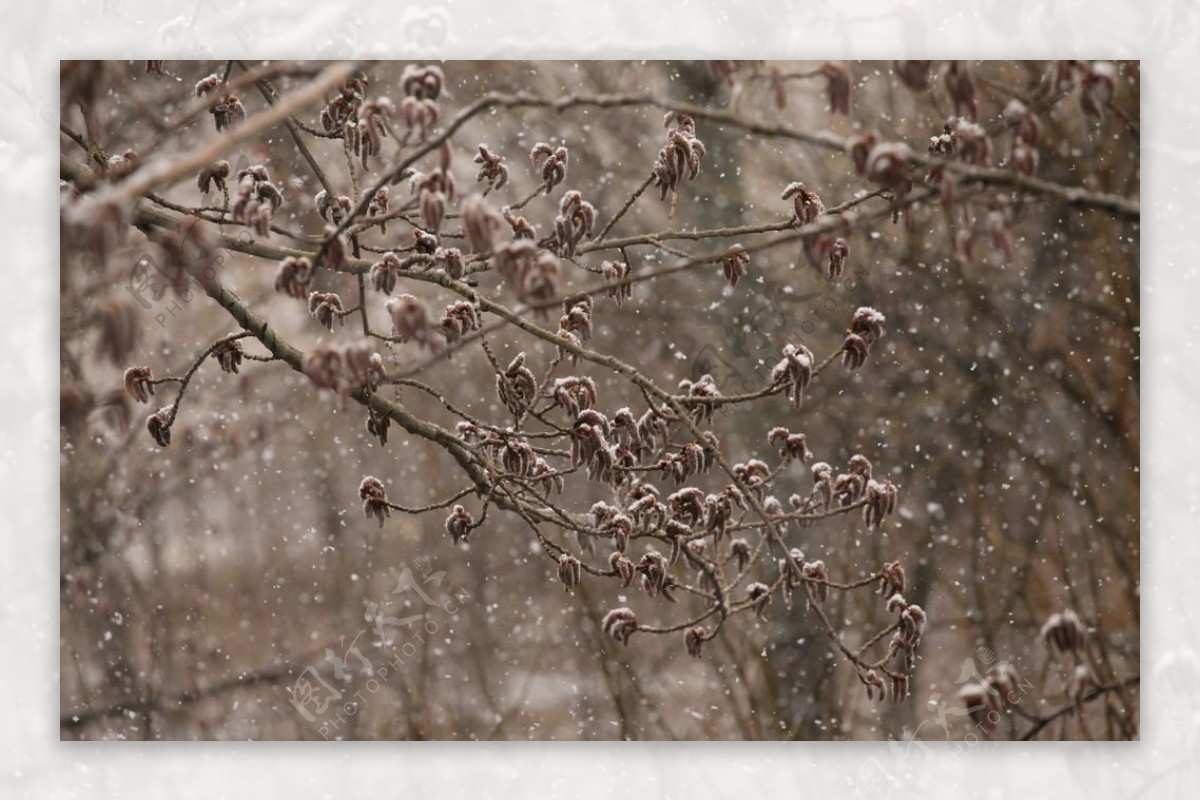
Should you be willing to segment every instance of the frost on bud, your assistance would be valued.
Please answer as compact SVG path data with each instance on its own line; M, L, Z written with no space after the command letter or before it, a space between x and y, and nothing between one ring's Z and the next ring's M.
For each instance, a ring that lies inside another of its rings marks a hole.
M365 476L360 485L359 494L364 503L363 507L365 516L369 519L373 517L377 519L380 527L382 527L386 518L390 516L390 506L387 499L385 489L381 481L373 476Z
M739 572L744 571L750 560L751 556L751 549L748 541L743 538L739 538L730 541L730 555L734 560Z
M341 223L345 216L352 209L352 202L348 196L331 196L326 190L322 190L313 197L319 215L325 222L331 222L336 225Z
M508 169L504 162L504 158L491 152L487 145L480 143L478 154L474 157L474 162L481 165L476 178L476 182L487 182L485 194L494 190L502 188L507 182L509 176Z
M537 142L529 154L534 167L541 167L542 180L545 187L545 194L549 195L552 189L565 180L569 158L568 150L564 147L554 148L544 142Z
M660 594L670 602L675 600L670 591L674 585L674 581L667 572L667 561L659 552L651 550L643 556L636 569L642 576L642 587L652 598Z
M701 658L703 645L708 635L707 631L702 626L695 626L686 630L685 635L685 645L688 655L694 658Z
M629 559L620 551L615 551L610 555L609 564L615 576L621 580L622 587L629 587L635 576L636 568L633 562Z
M804 392L812 378L814 362L814 357L811 351L804 345L797 346L789 343L782 348L784 359L772 369L772 383L785 389L789 398L795 406L799 407L803 400Z
M849 115L852 78L849 62L843 61L827 61L821 65L820 72L827 80L827 94L831 111L845 115Z
M812 458L812 453L808 448L805 435L801 433L792 434L788 429L781 427L774 427L768 434L768 443L777 448L784 463L788 463L794 460L806 463Z
M213 353L213 357L217 360L220 368L223 372L237 374L244 357L244 352L239 340L226 340L219 345Z
M864 523L870 531L878 528L882 523L885 516L895 513L898 494L895 486L889 479L881 483L872 479L867 482L865 492L866 504L863 508Z
M664 123L668 128L674 122L675 128L668 131L667 142L658 154L652 169L652 182L660 189L660 198L665 200L668 194L677 192L683 180L694 180L698 175L702 159L706 153L705 145L695 136L695 122L691 116L672 111L665 114Z
M473 526L473 518L462 505L455 505L445 522L445 529L452 539L453 543L457 544L461 541L465 542Z
M1069 609L1063 612L1052 615L1044 624L1040 633L1041 639L1050 647L1061 653L1076 653L1084 647L1085 639L1085 631L1081 621L1074 611Z
M385 302L385 308L392 321L394 334L400 342L413 341L424 348L433 350L436 344L434 336L435 330L424 302L410 294L402 294Z
M401 262L395 253L389 252L384 255L380 261L371 265L369 272L371 283L376 292L389 295L393 292L398 274L401 268Z
M1071 697L1077 704L1082 702L1084 694L1090 689L1094 689L1097 685L1096 679L1090 668L1085 664L1079 664L1075 668L1071 684L1070 693Z
M825 564L822 559L809 563L803 563L802 570L805 578L806 590L810 604L823 604L828 600L829 590L829 575Z
M565 193L560 203L559 213L554 219L557 254L565 258L573 258L579 244L586 236L591 236L596 218L596 210L592 204L583 200L580 191L570 191Z
M377 437L380 441L381 446L385 446L387 441L390 424L390 416L369 408L366 425L367 431L373 436Z
M638 630L638 624L635 614L628 607L621 607L608 612L603 619L602 626L605 633L622 644L627 645L632 634Z
M155 394L151 368L147 366L129 367L124 374L124 388L127 394L136 401L140 403L148 403L150 398Z
M480 326L479 310L469 301L461 300L447 306L446 311L440 322L441 329L448 342L455 342L462 338L468 331L478 330Z
M814 222L819 216L825 212L825 207L817 194L807 189L803 182L793 182L787 186L781 196L782 200L792 199L795 216L797 224L804 225Z
M283 293L297 299L307 299L312 273L312 266L310 261L305 257L288 256L279 263L274 281L275 291Z
M879 595L886 599L898 594L903 594L906 587L905 571L899 561L885 563L881 571L879 590Z
M367 218L382 218L387 216L389 210L390 194L388 187L384 186L377 190L370 198L366 212ZM380 219L379 224L381 233L386 233L386 220ZM369 189L364 192L365 197L370 191Z
M465 265L462 253L458 248L446 248L438 247L433 254L433 261L441 265L448 276L455 280L461 279L465 272Z
M334 322L343 320L344 310L339 296L334 293L328 293L312 292L309 296L309 311L311 316L319 322L323 327L332 332Z
M852 370L860 368L865 362L873 344L883 337L886 317L871 307L860 307L854 314L842 346L842 361L844 366Z
M608 296L614 300L616 305L620 307L624 301L630 298L632 293L632 284L626 280L630 274L630 268L627 263L610 261L601 261L600 271L606 283L611 285L608 291Z
M972 682L963 686L958 693L958 698L962 701L971 720L982 730L986 733L990 732L1000 720L1002 709L1002 703L998 694L988 685L977 682Z
M582 572L581 562L575 557L565 552L560 555L558 562L558 578L563 583L565 591L569 591L574 587L580 583Z
M1114 65L1110 62L1100 61L1093 63L1084 75L1081 89L1080 100L1082 110L1087 116L1097 119L1102 119L1105 107L1110 103L1114 94L1117 73Z
M747 275L750 262L749 256L742 245L736 243L720 260L723 274L731 289L736 287L739 280Z
M198 187L203 194L208 194L213 185L223 193L227 191L226 179L230 176L230 166L227 160L220 160L199 171L197 182Z
M765 613L771 601L771 594L770 589L767 585L760 582L756 582L749 585L747 589L749 602L759 620L765 620Z
M173 421L174 405L169 405L161 408L147 418L147 430L156 443L161 447L166 447L170 444L171 436L171 425Z
M533 405L537 391L537 383L533 374L525 364L526 354L522 352L517 355L503 372L497 374L496 382L499 398L514 416L521 416Z

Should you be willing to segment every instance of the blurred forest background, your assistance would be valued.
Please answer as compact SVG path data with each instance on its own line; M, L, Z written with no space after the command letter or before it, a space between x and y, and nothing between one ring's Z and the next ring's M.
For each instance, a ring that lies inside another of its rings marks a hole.
M732 290L715 264L635 284L625 305L599 301L592 346L634 365L666 388L710 372L727 395L764 389L783 343L801 340L820 356L838 349L854 309L870 305L886 315L888 332L862 371L829 370L814 381L800 410L778 395L716 413L722 447L737 461L770 454L764 432L773 424L805 432L816 458L840 465L860 451L900 488L898 513L872 534L854 513L790 532L787 539L849 581L896 559L908 570L907 598L930 616L908 699L896 705L872 700L803 604L733 618L694 660L678 635L637 634L628 648L603 634L604 613L643 594L588 575L568 594L523 521L496 508L466 546L450 542L441 512L391 515L382 528L360 512L359 480L378 475L397 503L433 504L464 488L463 472L442 449L394 427L386 447L364 429L364 413L279 363L246 363L236 376L206 365L194 375L168 448L157 447L120 383L130 364L177 376L215 340L239 326L198 288L157 298L130 290L151 245L134 228L98 256L65 234L61 267L61 728L64 739L898 739L1137 738L1139 650L1139 221L1062 194L964 182L951 204L934 197L850 235L846 271L833 281L811 265L799 244L753 254L748 276ZM1063 66L1044 62L933 62L926 90L907 86L892 63L852 63L848 114L830 110L830 77L817 62L444 63L443 123L484 93L648 95L725 112L759 127L698 118L695 132L708 149L699 176L666 201L648 190L612 230L624 234L786 222L793 209L782 190L801 180L831 208L874 189L844 153L772 133L777 128L853 137L869 128L922 154L954 111L946 72L969 69L992 150L986 162L1006 170L1013 136L1003 112L1017 98L1038 118L1038 180L1134 200L1139 194L1138 64L1112 64L1113 97L1094 114L1081 107L1083 62L1069 87L1053 84ZM542 228L549 225L562 190L580 188L606 224L645 178L663 141L662 107L499 108L469 120L453 135L453 171L463 196L472 192L479 143L508 158L510 184L488 195L497 206L525 198L542 179L527 157L537 141L570 147L567 182L521 211ZM215 135L206 112L170 126L196 98L192 87L226 62L63 64L63 164L125 152L184 154ZM436 387L456 406L503 426L490 364L477 346L435 359L407 345L381 346L389 368ZM275 125L225 157L235 169L263 163L284 195L275 223L316 236L325 228L312 200L321 187L284 125ZM335 338L271 285L275 263L223 250L220 278L303 351ZM411 576L446 574L423 587L440 603L419 633L393 648L370 632L371 604L387 599L409 568ZM963 683L1005 661L1022 677L1018 701L989 736L957 710ZM307 667L360 704L332 729L292 705L292 688ZM1040 636L1047 619L1070 608L1082 619L1087 643L1072 661ZM634 270L652 270L713 249L685 240L627 249ZM488 336L502 365L520 351L545 366L555 349L508 326ZM833 621L887 621L875 594L835 593L827 610ZM350 186L341 143L300 133L331 182ZM575 372L595 374L606 409L645 406L636 389L581 363ZM453 416L425 392L387 386L414 413L453 428ZM366 65L372 92L399 97L402 62ZM338 678L325 653L344 654L355 643L374 669ZM200 205L194 172L159 192L168 204ZM563 506L586 511L599 496L596 485L568 482ZM803 468L780 476L774 494L807 493L812 480ZM1079 701L1076 661L1104 691ZM565 268L562 291L595 284L592 273ZM268 105L252 85L240 93L250 118ZM377 241L409 243L412 227L396 222ZM317 129L320 101L295 116ZM379 161L354 178L361 189L378 177ZM281 75L280 90L304 85L305 75ZM314 289L332 290L333 277L319 273Z

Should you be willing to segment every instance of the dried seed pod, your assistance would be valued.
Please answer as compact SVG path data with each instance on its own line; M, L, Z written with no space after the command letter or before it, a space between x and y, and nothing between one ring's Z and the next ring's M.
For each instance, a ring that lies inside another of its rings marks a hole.
M777 448L784 463L788 463L794 460L805 464L812 458L812 454L807 445L806 436L801 433L793 434L783 427L774 427L768 434L768 443Z
M933 61L893 61L893 69L896 75L906 87L915 92L924 92L930 88L930 72Z
M1077 704L1081 704L1085 693L1089 690L1098 686L1095 676L1090 667L1085 664L1078 664L1075 668L1071 683L1070 691L1070 696Z
M766 609L770 605L771 599L771 594L770 589L767 585L760 582L754 582L747 587L748 599L755 612L756 616L759 620L765 620Z
M490 209L480 195L472 195L462 202L460 212L465 235L473 252L483 254L491 253L494 248L494 237L502 228L502 219Z
M629 265L623 262L617 262L605 260L600 263L600 271L605 281L612 285L608 291L608 297L613 299L619 308L624 302L632 296L632 284L626 281L631 271Z
M565 591L570 591L581 582L582 570L581 562L575 557L565 552L560 555L558 562L558 578L563 583Z
M352 209L352 202L348 196L332 196L326 190L322 190L314 196L314 202L320 217L325 221L336 225L341 223L345 216Z
M866 504L863 508L864 524L872 531L881 525L885 516L894 513L897 501L897 491L895 486L889 479L882 483L872 480L867 481L865 489Z
M593 205L583 200L580 191L570 191L565 193L560 203L559 213L554 219L556 244L558 255L567 258L573 258L580 242L587 236L591 236L597 214Z
M210 187L214 186L223 193L227 191L226 180L230 173L230 166L227 160L220 160L204 168L198 175L197 183L200 190L203 194L208 194Z
M390 193L388 187L384 186L375 192L371 197L367 207L366 213L367 219L384 218L388 214L390 201ZM386 220L381 219L379 225L381 233L386 233ZM364 192L364 196L370 192L369 189Z
M966 117L974 123L978 118L978 110L975 84L963 61L950 61L945 77L945 86L954 106L954 115Z
M536 461L536 457L529 443L522 439L511 438L506 440L500 452L501 464L505 471L516 477L524 477L528 475Z
M458 248L444 248L440 247L435 250L433 257L434 262L441 265L448 276L455 280L461 279L465 272L465 264L462 253Z
M825 212L825 208L818 195L810 190L801 182L793 182L787 186L781 196L782 200L792 199L797 225L805 225L814 222L819 216Z
M530 159L535 167L541 166L542 178L545 188L545 194L549 195L552 189L565 180L569 158L568 150L564 147L555 148L544 142L537 142L530 152Z
M623 587L628 587L632 582L635 576L636 570L634 563L630 560L620 551L615 551L610 555L609 564L614 573L621 581Z
M750 262L749 256L742 245L736 243L720 260L723 274L731 289L736 287L739 280L747 275Z
M311 316L319 322L323 327L332 332L334 322L343 320L344 309L339 296L334 293L328 293L312 292L309 296L309 311Z
M962 687L957 696L964 704L970 718L980 729L986 733L990 732L999 722L1002 710L1001 700L995 690L985 684L977 682L970 682Z
M815 360L811 351L804 345L797 346L789 343L782 348L784 359L772 369L772 384L784 388L793 404L798 407L802 404L804 392L811 380Z
M429 350L435 350L437 343L434 334L435 328L430 318L428 310L423 301L410 294L402 294L387 301L384 306L392 321L394 334L400 342L412 341Z
M817 560L813 562L807 562L802 565L802 569L805 579L806 590L810 604L823 604L828 600L829 590L829 578L827 569L823 560Z
M401 261L395 253L389 252L384 255L380 261L371 265L369 275L372 285L375 291L390 295L394 289L398 274L401 269Z
M1098 61L1092 63L1084 74L1081 88L1080 99L1081 107L1085 115L1097 119L1103 119L1104 111L1111 101L1115 90L1117 74L1116 68L1111 62L1103 61Z
M386 414L379 412L372 408L368 410L368 415L366 423L367 431L373 436L377 437L380 441L381 446L385 446L387 441L391 418Z
M448 343L456 342L460 339L469 331L479 330L480 326L479 310L470 302L464 300L455 302L446 307L446 312L440 322L440 327Z
M735 561L739 572L743 572L749 563L751 556L751 549L748 541L742 537L731 541L730 546L731 556Z
M174 413L174 404L161 408L147 418L147 430L156 443L161 447L166 447L170 444L171 436L171 429Z
M478 154L474 157L474 162L481 165L476 178L476 182L486 182L488 185L485 193L501 188L507 183L509 175L507 166L503 163L505 158L491 152L485 144L480 144Z
M244 357L244 352L240 342L236 340L226 340L214 350L213 356L218 362L220 368L223 372L237 374Z
M905 571L899 561L887 562L882 568L878 594L886 600L894 595L903 593L906 587Z
M391 507L387 499L384 486L380 480L372 476L365 476L360 484L359 494L364 503L364 515L369 519L373 517L377 519L380 527L382 527L386 518L390 516Z
M861 175L866 175L870 156L872 151L878 143L878 134L871 130L865 130L848 142L848 152L857 172Z
M124 374L124 389L129 396L139 403L148 403L150 399L155 393L151 368L147 366L129 367Z
M685 647L689 656L696 658L701 658L703 645L708 636L706 629L701 626L693 626L685 631Z
M498 394L501 400L514 416L521 416L533 405L537 391L537 384L534 375L525 365L526 354L520 351L502 373L497 374L496 382Z
M602 626L604 632L622 644L627 645L632 634L637 631L638 625L636 617L632 610L626 607L610 610L603 619Z
M452 539L453 543L457 545L460 540L465 542L473 527L474 520L464 506L455 504L445 522L445 529Z
M1045 642L1047 646L1064 654L1077 652L1084 648L1085 640L1085 629L1077 614L1069 609L1063 612L1054 614L1047 619L1040 632L1041 639Z
M652 550L644 554L636 569L642 575L642 586L651 598L661 594L666 595L665 591L671 582L667 570L667 560L657 551Z
M831 280L835 280L842 275L849 252L848 244L845 239L840 237L835 239L829 250L828 257L828 276Z
M827 80L827 95L831 111L845 115L849 115L850 99L852 84L852 77L849 62L843 61L827 61L821 65L820 72Z
M673 122L676 128L668 131L666 145L660 150L652 169L652 181L660 190L660 198L665 200L669 193L677 192L683 180L694 180L698 175L702 159L706 152L705 145L695 136L695 123L692 117L676 112L668 112L665 116L663 124L669 128Z
M883 678L873 669L869 669L864 673L858 674L858 678L864 685L866 689L866 694L869 701L882 700L885 698L885 683Z

